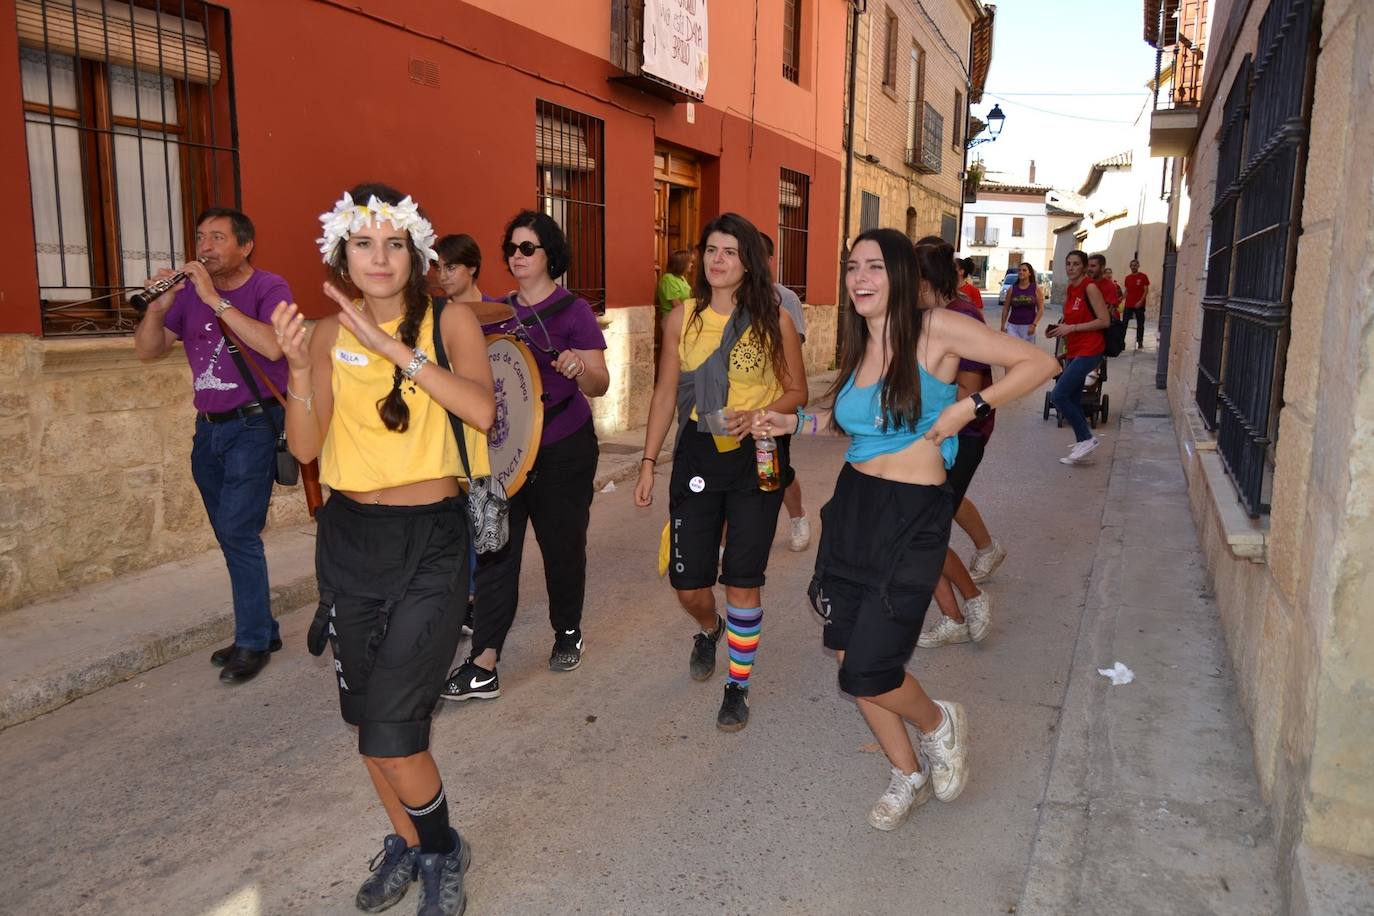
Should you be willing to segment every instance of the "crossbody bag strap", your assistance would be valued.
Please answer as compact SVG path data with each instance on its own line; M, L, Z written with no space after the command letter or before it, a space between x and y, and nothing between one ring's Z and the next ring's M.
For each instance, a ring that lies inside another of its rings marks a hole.
M279 403L285 408L286 404L285 400L265 373L240 345L238 340L220 319L219 323L226 342L226 346L240 374L252 393L255 401L261 403L263 399L261 392L254 379L254 369L259 374L271 390ZM275 433L279 438L283 431L278 427L269 411L263 410Z
M437 365L447 371L452 372L442 338L440 319L445 302L432 298L433 322L433 346ZM461 462L466 480L472 480L469 458L466 447L464 427L462 421L446 408L457 442Z

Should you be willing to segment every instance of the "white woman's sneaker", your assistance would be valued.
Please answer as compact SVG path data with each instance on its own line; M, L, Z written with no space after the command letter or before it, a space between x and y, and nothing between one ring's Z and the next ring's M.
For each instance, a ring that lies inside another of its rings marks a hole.
M975 551L968 565L970 576L975 583L980 583L990 578L1007 556L1007 550L994 538L987 548Z
M975 643L980 642L985 638L990 628L991 617L990 598L987 592L983 589L976 597L965 600L963 609L968 637Z
M789 549L795 552L804 551L809 545L811 537L809 518L803 514L802 518L789 518Z
M938 614L939 619L935 626L921 634L918 639L918 645L923 648L932 648L961 643L970 642L970 636L968 624L957 622L943 614Z
M1066 457L1059 459L1061 463L1072 465L1080 463L1086 459L1090 454L1098 448L1100 441L1095 437L1078 442Z
M944 719L936 730L928 734L922 734L920 741L922 755L929 765L931 783L935 796L943 802L953 801L963 790L967 781L967 756L968 748L967 721L961 704L949 701L935 700L935 704L943 711Z
M892 767L890 783L887 789L870 810L868 817L869 824L876 829L887 831L894 830L902 824L913 810L927 802L932 794L931 783L924 771L918 771L909 775L903 774L897 767Z

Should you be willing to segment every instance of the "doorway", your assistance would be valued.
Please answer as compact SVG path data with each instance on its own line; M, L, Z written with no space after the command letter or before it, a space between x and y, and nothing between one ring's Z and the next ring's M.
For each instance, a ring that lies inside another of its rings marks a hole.
M700 165L696 158L678 150L659 148L654 152L656 257L655 275L659 278L671 252L680 249L691 249L696 245L699 229Z

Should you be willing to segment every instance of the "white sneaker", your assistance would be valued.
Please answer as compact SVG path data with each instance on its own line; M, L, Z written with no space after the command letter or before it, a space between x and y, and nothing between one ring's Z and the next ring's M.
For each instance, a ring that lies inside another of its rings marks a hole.
M891 771L891 778L888 788L869 811L868 824L877 829L887 831L895 830L906 820L911 811L927 802L932 794L932 787L925 771L918 771L909 775L904 774L894 766Z
M975 551L968 564L968 569L972 579L976 583L980 583L990 578L1006 557L1008 552L995 538L987 548Z
M969 624L957 622L943 614L939 614L939 619L936 625L920 635L918 639L918 646L925 648L941 647L970 641Z
M968 747L967 724L962 704L947 701L935 700L944 714L944 720L934 732L922 735L920 740L921 752L930 769L930 779L935 796L943 802L954 801L964 789L967 779L967 757Z
M1094 451L1099 447L1100 441L1095 437L1077 443L1066 457L1059 459L1061 463L1069 465L1077 464L1083 461Z
M974 598L965 600L963 609L968 637L975 643L980 642L985 638L990 628L991 616L990 597L984 589Z
M804 551L809 545L811 537L809 518L804 515L802 517L789 519L790 536L789 549L795 552Z

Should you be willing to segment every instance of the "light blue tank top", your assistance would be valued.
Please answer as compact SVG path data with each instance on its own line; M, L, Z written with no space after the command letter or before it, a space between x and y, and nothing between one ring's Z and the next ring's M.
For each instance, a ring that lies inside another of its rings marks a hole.
M915 429L899 428L895 419L889 416L886 431L882 429L883 419L880 409L881 379L872 385L859 387L854 384L855 376L851 376L835 399L834 418L852 439L845 459L852 463L863 462L879 456L900 451L919 439L933 426L940 413L957 399L956 384L944 382L931 375L918 364L921 396L921 412ZM941 442L940 447L946 470L953 466L958 450L958 436L951 436Z

